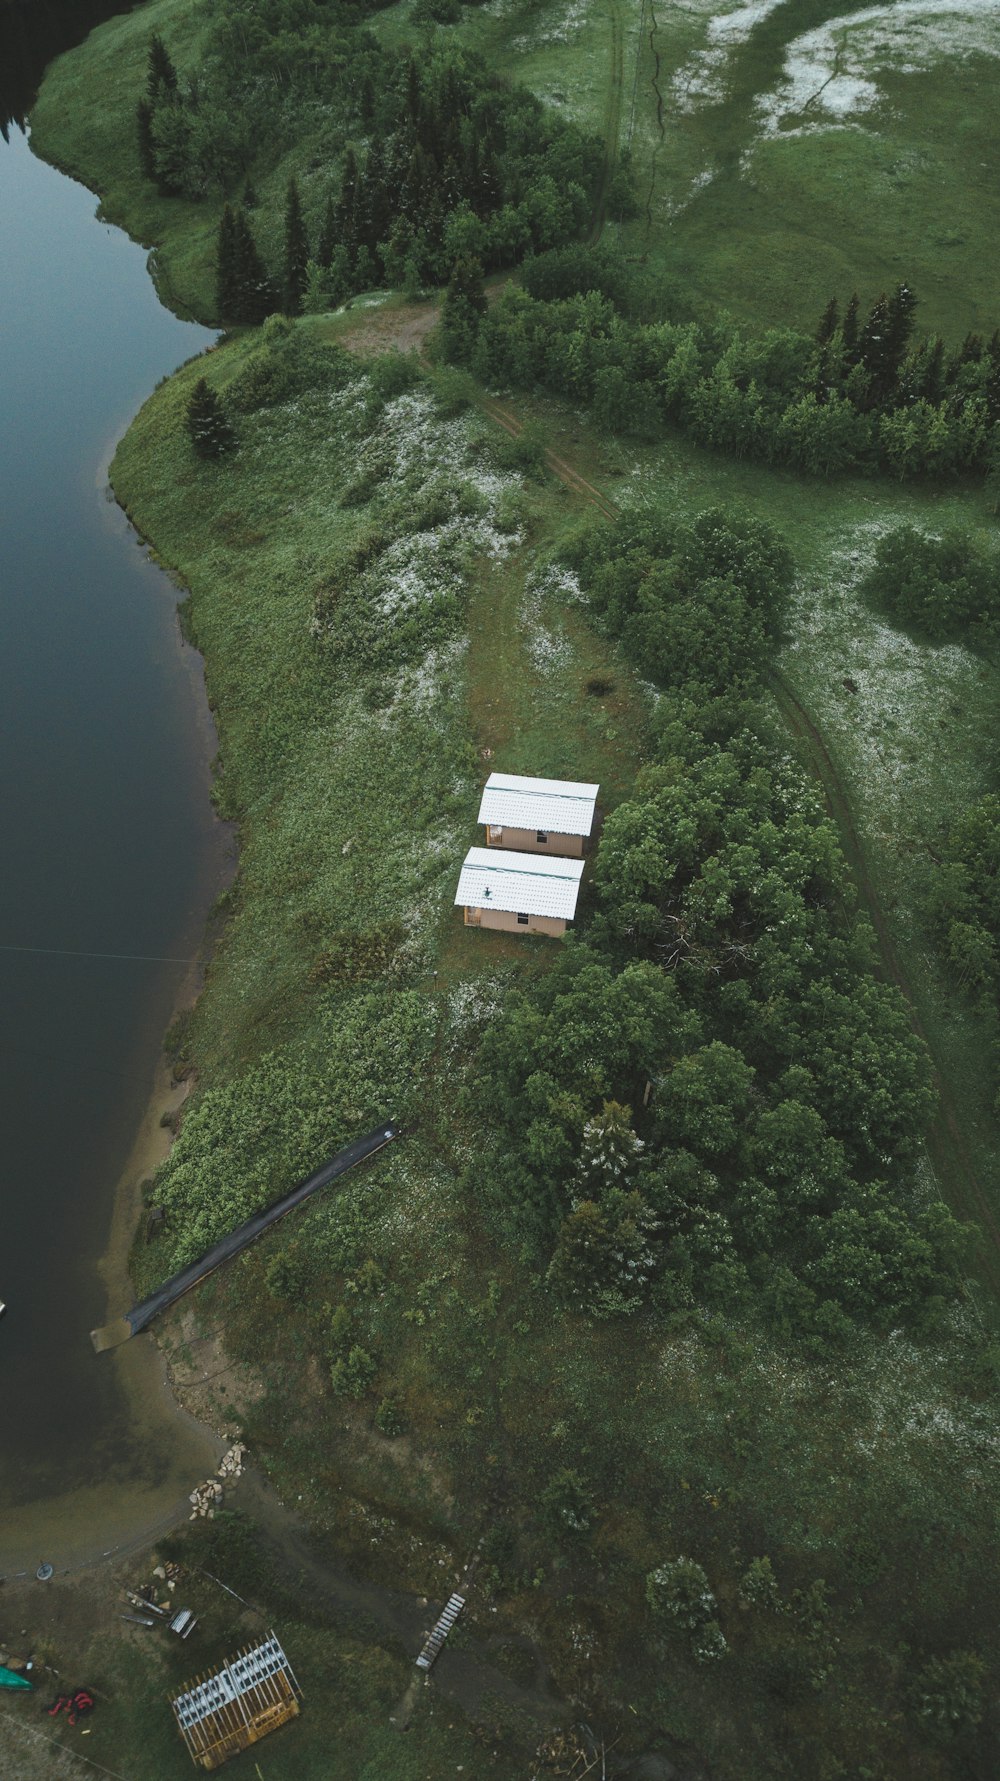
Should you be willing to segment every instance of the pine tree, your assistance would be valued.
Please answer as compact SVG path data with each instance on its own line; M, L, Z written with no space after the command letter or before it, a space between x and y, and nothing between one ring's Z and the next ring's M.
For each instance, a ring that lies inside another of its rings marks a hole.
M153 33L150 40L147 67L147 96L150 103L154 105L162 100L173 100L178 94L178 76L166 46L158 33Z
M283 283L283 301L286 315L301 315L301 300L305 294L308 259L308 237L301 209L298 186L294 180L289 180L289 190L285 199L285 279Z
M836 297L832 297L827 305L820 322L816 337L819 344L824 345L831 339L838 325L838 302Z
M294 316L301 314L310 254L309 244L296 181L292 178L287 189L285 220L284 261L284 306L286 314Z
M275 307L273 288L255 241L251 227L244 211L238 208L233 212L234 246L235 320L248 323L258 323L271 313Z
M985 356L986 360L983 390L991 423L996 423L1000 418L1000 332L995 332L988 345Z
M908 349L915 322L916 296L910 287L902 283L896 287L888 305L888 324L886 340L886 379L894 381Z
M846 309L842 326L842 333L845 351L849 359L853 361L855 356L859 333L858 319L859 307L859 298L856 291L852 296Z
M136 129L139 164L144 177L151 180L156 180L156 171L154 145L152 130L153 107L147 99L139 99L136 108Z
M336 222L338 238L352 251L356 245L358 235L357 226L359 183L359 172L356 157L352 149L348 148L345 154L340 195L336 208Z
M993 427L987 459L985 482L985 488L992 512L996 515L1000 509L1000 424Z
M415 60L411 54L407 64L405 104L407 117L414 128L418 125L421 109L421 89L419 71Z
M336 212L332 196L328 199L318 243L316 258L317 264L324 269L329 269L332 263L334 252L338 244Z
M454 263L441 311L440 334L442 355L450 362L461 363L470 358L478 336L480 324L487 307L483 284L483 268L479 260L469 254Z
M944 367L945 349L943 337L936 335L930 341L924 343L924 353L920 394L933 404L939 403L942 397L944 388Z
M228 204L224 208L220 222L217 246L216 277L216 311L218 319L224 324L228 321L240 319L240 293L236 257L236 228L232 210Z
M220 400L203 376L195 385L186 410L186 426L195 451L199 456L207 459L220 457L235 447L236 439Z

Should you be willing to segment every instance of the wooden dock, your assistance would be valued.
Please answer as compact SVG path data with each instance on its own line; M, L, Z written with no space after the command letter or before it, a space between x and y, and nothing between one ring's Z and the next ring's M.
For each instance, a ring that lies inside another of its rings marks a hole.
M451 1629L465 1605L465 1598L459 1594L452 1594L439 1618L415 1661L416 1667L429 1671L436 1660Z

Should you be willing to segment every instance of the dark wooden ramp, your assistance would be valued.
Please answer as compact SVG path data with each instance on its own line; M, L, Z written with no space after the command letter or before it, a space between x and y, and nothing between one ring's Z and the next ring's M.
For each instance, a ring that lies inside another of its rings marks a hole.
M168 1308L216 1269L242 1252L278 1220L323 1187L400 1136L400 1127L389 1121L376 1131L353 1141L292 1190L268 1207L253 1215L213 1246L199 1259L189 1264L111 1324L91 1332L92 1345L98 1353L117 1346L144 1330L159 1313Z

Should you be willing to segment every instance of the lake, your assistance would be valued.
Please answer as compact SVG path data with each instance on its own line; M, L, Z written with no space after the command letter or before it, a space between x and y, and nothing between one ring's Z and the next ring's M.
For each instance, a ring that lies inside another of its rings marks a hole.
M97 1264L108 1243L115 1193L150 1094L164 1030L199 952L207 911L225 876L230 843L208 800L214 738L197 657L180 639L176 587L149 559L107 491L107 467L114 443L158 380L211 341L209 330L178 320L158 303L141 248L96 218L93 194L35 159L16 126L0 147L0 418L0 636L3 835L0 875L0 1296L9 1306L0 1326L0 1572L23 1557L60 1562L130 1533L174 1502L200 1447L159 1402L161 1367L148 1337L115 1355L94 1356L87 1332L126 1302L109 1303Z

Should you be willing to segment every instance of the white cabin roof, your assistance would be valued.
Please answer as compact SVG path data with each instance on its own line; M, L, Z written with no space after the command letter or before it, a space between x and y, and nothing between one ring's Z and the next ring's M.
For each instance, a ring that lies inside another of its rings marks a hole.
M493 772L489 777L484 790L478 818L480 823L559 834L588 836L592 829L598 785Z
M466 855L455 897L456 905L485 908L492 907L502 911L569 919L574 917L584 861L472 846Z

